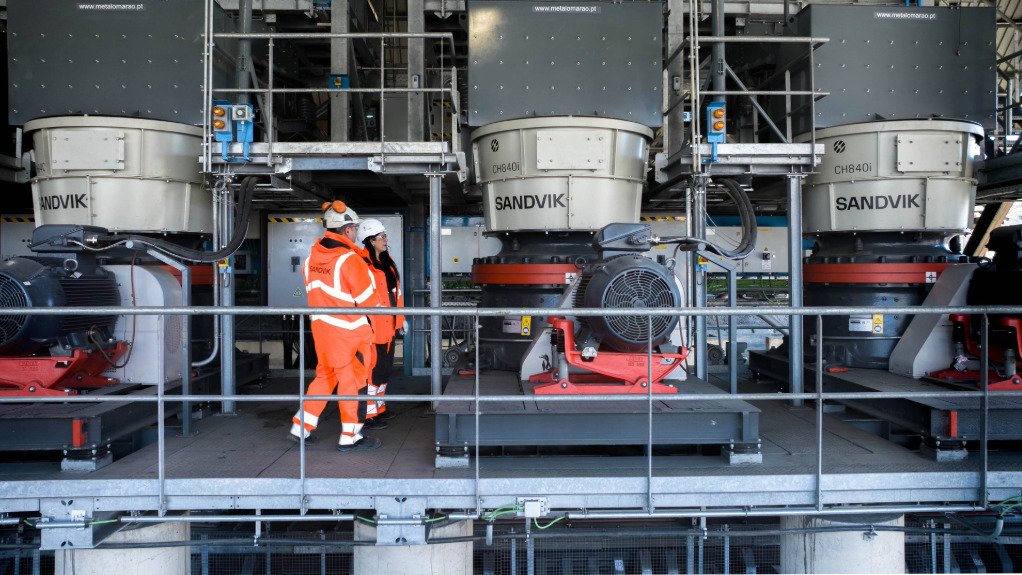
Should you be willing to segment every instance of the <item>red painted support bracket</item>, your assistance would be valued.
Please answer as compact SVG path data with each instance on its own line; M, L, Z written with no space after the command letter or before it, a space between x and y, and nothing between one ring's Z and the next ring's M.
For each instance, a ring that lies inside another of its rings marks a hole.
M583 358L581 353L575 349L574 334L574 322L563 317L551 317L547 319L553 328L559 330L563 339L566 359L570 365L586 370L585 374L570 374L568 379L562 380L554 373L544 373L531 376L530 382L541 384L534 389L536 395L626 394L649 393L647 386L651 385L653 394L674 394L678 392L677 388L660 382L673 371L682 365L688 351L683 348L679 354L654 353L651 357L648 353L626 353L602 351L590 360Z
M101 376L110 366L110 361L116 362L128 349L127 342L118 342L114 348L106 352L106 357L98 351L75 350L71 357L0 357L0 396L59 396L76 395L81 389L96 389L120 383L116 378Z

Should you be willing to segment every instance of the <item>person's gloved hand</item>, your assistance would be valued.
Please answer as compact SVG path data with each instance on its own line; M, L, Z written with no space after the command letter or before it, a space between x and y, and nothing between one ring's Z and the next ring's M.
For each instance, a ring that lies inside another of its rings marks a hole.
M398 334L403 336L407 333L409 329L409 325L407 320L405 320L402 325L400 329L398 330Z

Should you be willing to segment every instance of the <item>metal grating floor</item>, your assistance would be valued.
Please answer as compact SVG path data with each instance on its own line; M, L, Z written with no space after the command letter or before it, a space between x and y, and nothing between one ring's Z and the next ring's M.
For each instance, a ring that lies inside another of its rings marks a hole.
M195 422L196 434L188 438L170 435L167 439L166 478L299 478L300 449L286 437L294 406L277 403L246 403L239 403L239 416L212 416ZM321 417L321 425L306 448L307 478L332 478L442 479L474 477L474 469L436 469L434 463L434 420L425 405L389 405L398 415L385 430L369 432L382 440L382 448L374 452L339 454L333 447L340 428L336 405L331 403ZM729 466L715 455L679 455L654 452L653 465L656 475L681 476L726 474L736 476L815 473L815 411L812 407L790 408L781 402L763 401L754 403L761 411L762 465ZM828 414L824 416L824 474L975 471L980 459L974 455L962 462L938 463L923 455L873 435ZM605 477L645 473L645 456L544 456L483 457L479 471L483 477L515 477L561 475L566 472ZM0 481L74 479L155 479L159 470L155 443L89 474L67 474L37 464L30 467L0 462ZM1022 454L991 452L991 470L1022 471ZM274 380L256 393L276 393L294 386L293 381Z

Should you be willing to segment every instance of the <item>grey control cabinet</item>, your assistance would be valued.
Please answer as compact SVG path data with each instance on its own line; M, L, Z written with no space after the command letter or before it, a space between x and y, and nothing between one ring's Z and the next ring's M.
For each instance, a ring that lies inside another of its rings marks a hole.
M320 213L294 214L268 214L267 228L268 256L267 268L268 280L268 305L272 307L303 307L307 305L303 273L303 264L316 240L323 236L324 230ZM403 217L397 214L372 215L362 214L360 217L378 219L383 223L387 233L390 253L399 266L403 266ZM407 285L403 278L402 284Z

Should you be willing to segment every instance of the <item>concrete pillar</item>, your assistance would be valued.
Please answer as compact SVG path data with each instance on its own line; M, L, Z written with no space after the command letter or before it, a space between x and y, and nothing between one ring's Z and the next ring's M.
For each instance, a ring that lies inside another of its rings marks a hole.
M359 546L354 547L353 570L355 575L378 575L386 573L400 573L404 575L471 575L473 571L473 542L415 545L393 545ZM473 535L473 522L463 521L431 530L427 539L436 539L452 537L467 537ZM355 539L359 541L376 541L376 528L355 522Z
M153 547L133 549L80 549L55 551L55 574L73 573L77 575L136 575L142 573L149 575L186 575L190 573L190 546L174 547ZM169 522L157 524L146 524L134 528L128 527L106 539L103 543L156 543L190 540L190 524Z
M781 521L781 529L802 529L848 527L855 524L856 529L845 531L829 531L786 534L781 536L780 547L781 556L780 573L905 573L905 538L903 532L889 531L870 532L868 526L904 526L904 516L887 515L825 516L802 516L784 517Z

